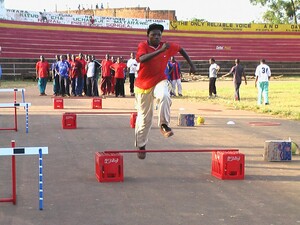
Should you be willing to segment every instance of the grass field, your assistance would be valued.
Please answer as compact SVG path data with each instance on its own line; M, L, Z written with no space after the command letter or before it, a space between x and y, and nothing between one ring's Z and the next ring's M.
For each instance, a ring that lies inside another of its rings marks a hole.
M293 78L277 79L275 80L271 79L269 89L269 97L270 105L264 106L266 105L257 106L256 102L257 98L257 90L254 85L254 80L248 80L248 86L242 83L240 90L241 102L235 102L233 97L234 93L233 83L230 79L218 79L216 83L218 98L212 99L208 99L208 81L204 81L182 82L184 99L191 101L200 102L205 102L223 105L231 109L242 110L248 110L258 112L295 120L300 120L300 108L299 104L300 94L300 78ZM0 88L34 88L38 91L36 82L28 81L5 81L1 83ZM52 88L47 87L47 90L51 90ZM126 83L128 85L127 80Z
M257 90L254 84L254 80L249 80L247 86L243 82L240 88L240 92L241 102L234 101L234 88L231 80L224 80L218 79L216 83L217 89L217 95L220 97L213 99L208 99L208 81L197 81L193 87L184 89L183 93L185 97L194 101L204 101L224 105L229 108L240 110L249 110L261 113L263 113L296 120L300 120L300 108L299 104L300 94L300 78L290 78L292 79L276 80L271 80L269 87L269 97L270 105L265 105L257 106Z

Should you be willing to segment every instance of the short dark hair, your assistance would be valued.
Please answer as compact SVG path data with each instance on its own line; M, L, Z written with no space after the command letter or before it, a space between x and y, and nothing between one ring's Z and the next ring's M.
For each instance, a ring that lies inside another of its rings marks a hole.
M155 30L160 30L162 33L164 30L164 26L160 24L152 23L154 24L150 24L147 30L147 37L149 35L150 31Z

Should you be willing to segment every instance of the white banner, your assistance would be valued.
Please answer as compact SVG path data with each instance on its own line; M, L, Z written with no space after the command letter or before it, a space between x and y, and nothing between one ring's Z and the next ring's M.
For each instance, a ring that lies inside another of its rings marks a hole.
M105 17L85 15L80 15L66 14L47 12L38 12L21 10L7 9L6 12L6 19L10 20L31 22L35 22L53 24L64 24L85 26L98 27L122 28L139 29L147 29L150 24L154 23L158 23L164 26L165 30L169 30L169 24L170 24L169 20L146 19L130 18Z

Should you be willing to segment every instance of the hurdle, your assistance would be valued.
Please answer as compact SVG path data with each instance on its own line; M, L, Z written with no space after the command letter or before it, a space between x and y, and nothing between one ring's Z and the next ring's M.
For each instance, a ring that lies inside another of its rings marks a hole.
M77 127L77 115L125 115L130 114L131 116L130 121L130 125L133 129L135 127L136 113L137 112L131 111L122 111L124 112L118 111L110 111L112 112L106 111L98 111L96 112L67 112L63 113L62 118L62 125L63 129L76 129Z
M14 92L14 98L13 103L0 103L0 108L14 108L14 127L12 128L0 128L0 130L13 130L17 131L18 130L17 123L17 107L22 106L25 108L25 114L26 112L25 120L26 132L27 134L29 130L29 126L28 119L29 121L28 111L28 107L31 106L31 103L26 103L25 100L25 93L24 95L25 89L21 88L22 89L13 88L15 89L0 89L0 92ZM22 96L22 101L21 103L17 103L17 92L21 92Z
M95 169L96 177L99 182L120 182L124 181L123 156L121 153L206 153L211 152L212 156L211 175L223 180L224 179L236 180L240 179L244 179L244 166L245 162L244 155L245 154L239 153L239 149L214 149L180 150L173 150L175 149L167 150L107 150L103 152L96 152L95 157Z
M82 97L84 96L78 97L64 97L55 96L51 97L53 100L53 105L54 109L64 109L64 101L67 100L83 100L88 99L92 100L92 109L102 109L102 99L105 99L105 96L100 96L94 97L96 96L90 97Z
M39 155L39 180L38 184L39 190L39 210L43 210L43 158L43 154L48 154L48 147L17 147L15 146L15 142L13 139L11 142L11 148L0 148L0 156L11 156L12 158L12 163L11 167L12 171L12 197L8 198L4 198L0 199L0 202L12 202L15 206L16 204L17 199L16 188L16 161L15 156L26 155Z

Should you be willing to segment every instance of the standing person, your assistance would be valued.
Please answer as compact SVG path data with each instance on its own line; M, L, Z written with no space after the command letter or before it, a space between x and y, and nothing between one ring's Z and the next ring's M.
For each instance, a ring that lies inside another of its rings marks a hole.
M81 75L82 76L78 77L77 84L78 88L78 92L77 94L78 96L82 96L84 93L83 94L84 88L83 89L84 84L84 80L86 76L86 62L82 53L79 53L79 55L77 59L81 64Z
M36 77L38 80L38 85L40 93L40 96L46 96L47 94L45 92L48 79L48 77L50 74L50 68L49 64L45 59L43 55L40 56L40 62L39 60L36 64Z
M59 75L56 70L56 66L57 64L60 60L60 56L58 55L56 55L55 58L55 63L54 61L51 67L52 74L53 86L53 94L54 92L53 96L59 96L60 92L60 88Z
M171 94L174 94L172 95L176 96L176 86L177 88L178 96L182 96L182 92L181 77L181 71L179 63L176 61L174 56L172 56L170 62L168 64L170 68L169 70L171 85L172 85L172 89Z
M235 66L232 67L230 71L226 74L221 77L225 77L231 74L233 74L233 80L235 91L235 95L234 97L235 101L240 101L240 98L239 89L242 82L242 77L244 77L245 83L246 86L247 84L246 76L245 74L243 66L240 65L240 61L239 59L235 59Z
M94 78L93 76L92 84L93 96L99 96L98 83L98 82L100 75L101 64L100 63L93 54L92 57L92 59L95 65Z
M0 64L0 85L1 87L1 82L2 72L2 68Z
M61 55L61 60L57 63L56 68L57 73L59 74L60 80L60 91L62 96L65 97L65 96L70 97L70 89L69 91L70 84L69 75L70 65L68 61L66 59L66 55Z
M266 64L265 59L261 59L260 61L260 65L257 66L255 73L255 87L257 87L257 82L258 84L258 95L257 104L260 105L262 104L262 94L263 96L265 105L269 105L268 92L269 94L269 80L271 76L271 72L270 67Z
M110 69L111 83L111 94L114 95L115 93L115 86L116 82L115 75L115 71L112 69ZM110 59L112 63L113 65L116 61L114 56L110 56L112 57Z
M112 64L112 60L111 62L109 54L106 54L105 57L106 58L102 60L101 65L102 77L100 87L103 96L104 95L111 93L111 70L110 68Z
M117 62L111 65L111 70L112 68L115 72L116 85L115 86L115 96L118 97L119 95L123 97L125 97L124 82L125 84L125 73L127 65L124 63L122 58L121 57L117 57Z
M129 77L130 87L130 95L133 96L134 96L134 86L135 76L137 65L138 64L135 58L135 54L133 52L130 54L130 58L127 62L127 65Z
M72 60L70 65L71 67L70 73L71 75L71 95L75 96L79 96L81 95L80 88L81 83L78 82L78 79L82 78L82 66L80 62L76 57L77 56L73 55L71 56Z
M152 125L153 115L153 110L154 98L159 99L158 124L160 130L164 137L169 137L173 135L173 130L169 127L170 119L170 112L171 100L168 85L168 81L164 71L171 56L172 56L179 52L184 57L191 67L190 72L195 73L195 67L187 53L180 45L175 43L161 42L164 27L159 24L150 24L147 33L148 40L139 43L136 56L137 60L140 64L139 69L138 76L135 82L135 90L137 114L135 133L135 145L138 150L145 150L148 140L148 136ZM146 157L146 153L138 153L138 158L143 159Z
M220 66L215 63L215 59L214 58L210 58L209 61L210 65L209 70L209 98L216 97L217 97L216 82L217 76L220 69ZM214 93L214 97L213 95Z
M92 59L92 57L90 54L88 57L87 66L86 64L87 76L87 90L86 95L88 96L92 96L93 89L92 91L93 86L92 83L93 83L93 79L95 75L95 64Z

